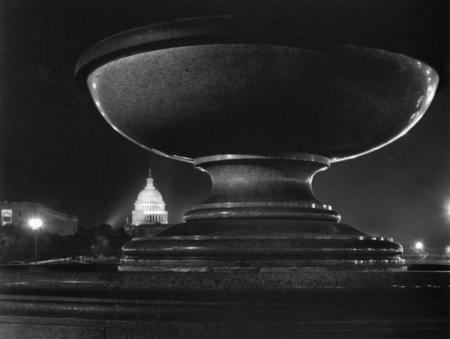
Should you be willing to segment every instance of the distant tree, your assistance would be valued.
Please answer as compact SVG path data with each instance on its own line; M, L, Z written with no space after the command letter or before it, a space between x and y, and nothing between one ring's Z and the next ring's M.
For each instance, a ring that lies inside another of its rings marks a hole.
M111 247L116 253L120 253L122 246L131 239L131 236L125 231L124 227L119 227L114 230L115 232L115 236L112 241L111 243Z
M124 243L130 239L130 238L125 232L123 228L119 228L113 229L110 225L106 224L100 224L102 225L95 226L90 229L92 234L93 238L92 252L94 256L102 255L105 256L119 256L121 248Z
M88 228L79 228L78 233L66 236L51 233L44 229L38 230L38 254L40 260L67 257L73 257L81 255L104 256L120 256L121 246L131 238L125 232L123 228L119 228L113 229L110 225L102 224ZM16 227L13 225L6 225L0 228L0 262L4 262L20 260L29 260L33 258L34 252L34 238L33 233L27 228Z
M12 224L8 224L0 227L0 262L11 260L14 256L15 248L17 241L16 233L15 230L15 226Z
M110 248L110 243L114 235L113 230L111 226L107 224L103 224L91 227L90 229L93 241L92 243L91 250L93 255L96 256L102 255L106 256Z

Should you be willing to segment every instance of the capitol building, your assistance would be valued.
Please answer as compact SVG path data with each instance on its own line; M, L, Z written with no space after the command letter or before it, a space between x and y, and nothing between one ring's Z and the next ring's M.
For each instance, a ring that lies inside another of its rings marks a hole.
M134 209L132 212L132 220L131 225L138 226L144 224L168 224L168 213L165 208L165 203L159 191L155 187L151 175L151 171L149 170L148 176L145 188L140 192L134 205Z

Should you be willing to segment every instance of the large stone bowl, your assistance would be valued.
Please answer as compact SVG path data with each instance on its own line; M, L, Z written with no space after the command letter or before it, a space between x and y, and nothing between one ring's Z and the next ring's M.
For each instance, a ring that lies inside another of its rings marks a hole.
M438 75L431 67L407 56L386 51L343 44L328 44L324 41L310 41L287 24L267 21L255 21L240 17L217 17L177 21L143 27L114 36L97 44L81 57L76 71L86 79L92 96L100 112L115 130L147 149L184 161L215 154L271 154L283 152L311 153L327 157L333 162L358 156L382 147L403 135L420 119L431 102L438 84Z
M270 18L231 17L191 19L143 27L114 36L97 44L80 58L77 68L78 75L87 82L94 101L101 113L114 129L143 147L175 159L191 162L211 175L212 187L208 198L185 214L186 221L152 237L135 238L124 246L120 268L124 270L149 270L195 269L255 267L362 265L375 266L402 265L401 246L390 239L372 237L353 227L340 223L340 216L329 204L323 204L314 197L311 184L316 172L326 169L332 162L358 156L384 146L407 132L422 116L431 102L438 84L438 76L432 68L419 61L403 55L341 43L298 29L295 22Z

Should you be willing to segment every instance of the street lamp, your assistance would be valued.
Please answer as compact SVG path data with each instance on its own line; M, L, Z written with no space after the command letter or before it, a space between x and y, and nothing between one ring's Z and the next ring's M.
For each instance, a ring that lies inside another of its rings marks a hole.
M417 251L422 251L424 250L424 246L423 242L419 241L417 241L416 243L415 241L414 248Z
M34 257L36 263L38 256L38 248L37 235L37 231L42 227L43 223L42 219L40 218L35 217L29 219L28 222L29 227L33 230L34 236Z

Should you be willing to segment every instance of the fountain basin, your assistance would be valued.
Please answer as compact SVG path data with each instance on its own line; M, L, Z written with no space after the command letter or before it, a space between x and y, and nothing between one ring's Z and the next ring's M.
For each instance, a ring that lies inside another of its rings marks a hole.
M77 69L80 74L87 75L87 82L94 101L101 113L114 129L143 147L176 159L190 162L195 158L216 154L265 154L285 152L311 153L327 157L333 162L359 156L384 146L405 134L422 117L432 100L438 84L438 75L431 67L413 58L381 50L343 44L328 44L323 41L310 41L289 31L289 26L266 27L262 21L258 22L259 27L251 26L242 18L219 17L215 18L182 20L183 30L179 29L180 22L159 24L128 31L101 42L81 57ZM270 27L275 33L267 34Z

